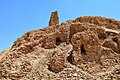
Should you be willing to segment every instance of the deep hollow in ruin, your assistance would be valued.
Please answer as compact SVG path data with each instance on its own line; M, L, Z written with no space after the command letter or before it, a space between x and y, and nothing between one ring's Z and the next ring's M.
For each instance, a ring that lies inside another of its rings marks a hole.
M60 37L57 37L56 40L56 44L57 46L61 44L62 42L60 39Z
M83 43L80 48L81 52L82 55L86 55L86 53Z

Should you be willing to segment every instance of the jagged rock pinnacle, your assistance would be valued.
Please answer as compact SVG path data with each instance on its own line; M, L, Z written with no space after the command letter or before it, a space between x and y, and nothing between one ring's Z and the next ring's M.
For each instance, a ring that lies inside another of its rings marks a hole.
M60 23L59 22L58 11L54 11L56 12L52 12L49 22L49 26L55 25Z

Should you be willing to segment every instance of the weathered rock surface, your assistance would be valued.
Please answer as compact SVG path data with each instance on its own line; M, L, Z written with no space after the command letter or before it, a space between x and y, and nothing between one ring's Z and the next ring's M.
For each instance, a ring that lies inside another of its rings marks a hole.
M87 61L98 61L100 57L101 53L101 46L100 48L101 45L99 40L97 36L97 34L95 34L91 29L90 31L88 30L89 31L79 32L75 34L74 34L71 40L72 45L75 45L73 47L73 51L77 51L79 53L75 53L78 54L82 55L82 58Z
M109 39L107 39L103 42L103 46L106 47L110 48L114 51L118 52L118 47L117 42L116 44L113 40Z
M62 71L65 65L66 61L66 57L65 53L61 52L62 53L59 52L55 52L57 53L54 53L52 58L50 62L50 66L51 70L55 72L59 72Z
M49 26L42 29L41 29L30 31L26 33L21 37L17 39L9 50L1 52L0 55L0 80L43 80L41 79L48 80L74 80L72 79L79 80L106 80L104 79L119 80L120 78L120 68L119 70L120 62L120 21L115 20L113 19L101 17L87 16L80 17L73 20L69 21L59 24L59 21L58 12L53 12L52 14L49 22Z

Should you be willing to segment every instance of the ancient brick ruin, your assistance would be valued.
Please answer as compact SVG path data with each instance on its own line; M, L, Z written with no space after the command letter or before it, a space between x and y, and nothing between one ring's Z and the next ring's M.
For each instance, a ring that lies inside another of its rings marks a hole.
M54 25L59 24L59 20L58 13L57 11L53 12L52 12L49 22L49 26L53 26Z
M101 17L97 16L98 17L91 16L87 16L79 17L74 20L69 21L59 24L59 20L58 13L56 10L56 12L52 12L52 14L49 22L49 26L42 29L30 31L26 33L20 38L17 39L14 43L11 49L11 51L15 53L16 54L12 54L14 58L15 57L18 56L22 54L26 54L34 51L38 49L38 48L42 48L46 50L57 49L57 47L63 43L64 43L67 45L71 45L72 47L72 49L70 53L60 52L59 51L54 53L51 57L50 63L49 66L53 72L59 72L63 70L65 65L67 61L76 66L86 62L94 62L100 64L101 64L103 55L107 55L111 54L111 52L116 54L120 54L120 21L115 20L113 19ZM70 57L68 61L67 57ZM119 58L118 61L120 60Z
M39 46L40 47L44 47L42 48L49 49L56 48L59 44L64 42L67 44L71 44L73 45L72 58L72 63L76 65L84 60L91 61L96 61L98 62L102 53L101 51L102 47L112 48L110 49L112 50L119 53L120 48L119 45L120 45L119 42L120 35L119 31L117 32L113 31L119 29L120 29L120 22L111 19L99 17L89 17L91 16L86 17L82 17L78 18L75 20L64 23L58 24L59 23L58 14L57 12L52 12L52 14L49 23L50 26L43 29L36 30L34 31L28 32L16 41L12 47L12 50L22 54L25 53L25 54L33 50ZM112 29L114 30L109 30ZM107 27L107 31L106 29Z

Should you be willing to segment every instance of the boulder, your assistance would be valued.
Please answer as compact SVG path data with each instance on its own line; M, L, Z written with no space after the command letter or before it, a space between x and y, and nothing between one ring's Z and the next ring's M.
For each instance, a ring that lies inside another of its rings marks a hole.
M79 51L73 51L71 57L72 64L76 65L82 63L83 61L82 55L81 55Z
M66 61L66 56L64 52L56 52L55 54L54 52L52 59L51 57L50 65L50 69L54 72L58 72L62 71L65 65Z
M107 39L103 42L103 46L109 48L110 48L114 51L118 52L118 50L117 43L116 43L111 39Z

